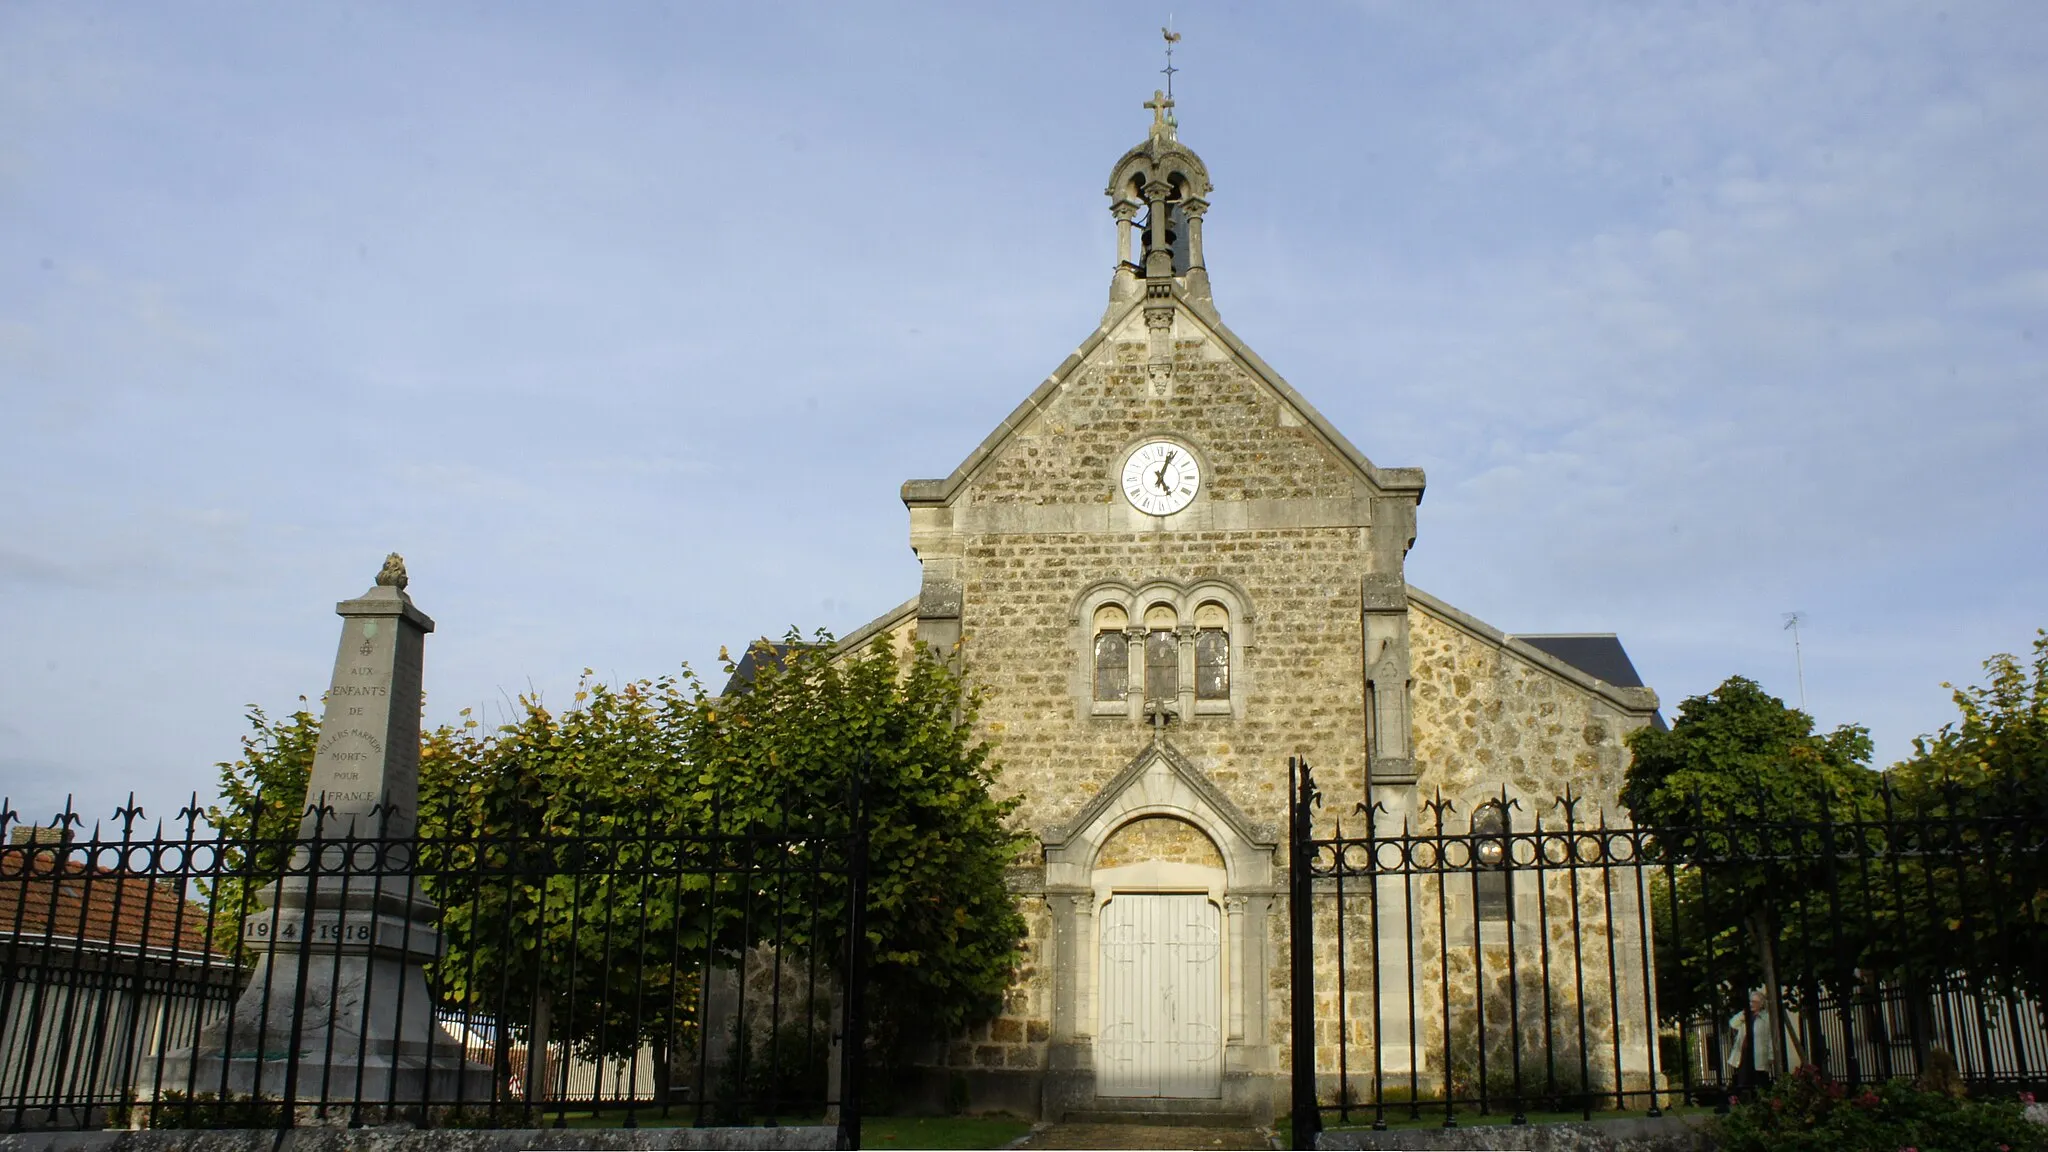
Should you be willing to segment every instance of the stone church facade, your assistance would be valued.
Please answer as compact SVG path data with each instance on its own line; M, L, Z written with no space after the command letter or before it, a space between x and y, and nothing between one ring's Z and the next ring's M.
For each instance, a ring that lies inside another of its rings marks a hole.
M1205 1109L1263 1119L1285 1110L1288 1047L1285 825L1288 757L1309 756L1334 814L1370 797L1399 819L1439 791L1467 813L1498 792L1546 798L1573 788L1612 809L1626 763L1625 733L1654 720L1657 703L1611 637L1512 637L1409 585L1403 572L1425 486L1421 469L1376 465L1222 323L1212 299L1200 234L1212 182L1201 160L1179 140L1168 100L1155 97L1149 135L1115 163L1108 188L1119 253L1103 322L945 479L908 481L901 490L923 576L917 596L842 641L848 647L914 638L951 652L988 692L980 721L1041 850L1011 881L1030 927L1025 961L1000 1017L934 1056L967 1085L973 1105L1049 1117L1118 1106Z

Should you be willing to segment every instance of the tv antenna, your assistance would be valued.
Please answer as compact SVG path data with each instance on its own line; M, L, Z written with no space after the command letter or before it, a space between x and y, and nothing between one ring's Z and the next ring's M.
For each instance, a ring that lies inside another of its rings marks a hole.
M1166 78L1165 94L1170 101L1173 94L1173 76L1178 70L1172 63L1174 46L1181 38L1181 34L1171 29L1172 16L1170 12L1168 24L1160 29L1165 42L1166 66L1161 70Z
M1785 622L1781 630L1789 630L1793 634L1795 649L1795 667L1797 673L1801 712L1808 711L1803 679L1803 656L1800 639L1800 628L1806 617L1803 611L1793 611L1781 614Z

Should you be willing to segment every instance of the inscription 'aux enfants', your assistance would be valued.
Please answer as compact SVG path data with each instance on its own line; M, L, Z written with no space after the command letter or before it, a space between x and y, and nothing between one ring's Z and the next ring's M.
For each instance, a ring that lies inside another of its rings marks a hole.
M416 762L408 746L416 746L417 713L420 638L433 626L405 597L403 563L393 556L369 593L336 606L346 621L326 699L325 714L309 780L308 803L349 819L320 829L328 835L357 827L352 819L381 811L380 829L395 819L400 832L409 829L409 812L416 798Z

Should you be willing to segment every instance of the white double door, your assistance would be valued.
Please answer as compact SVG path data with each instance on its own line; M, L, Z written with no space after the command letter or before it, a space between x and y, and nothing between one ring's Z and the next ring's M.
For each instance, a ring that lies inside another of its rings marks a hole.
M1099 918L1101 990L1101 1021L1096 1043L1097 1093L1102 1096L1212 1098L1220 1095L1222 1035L1220 1008L1223 976L1219 910L1204 894L1118 894L1108 901Z

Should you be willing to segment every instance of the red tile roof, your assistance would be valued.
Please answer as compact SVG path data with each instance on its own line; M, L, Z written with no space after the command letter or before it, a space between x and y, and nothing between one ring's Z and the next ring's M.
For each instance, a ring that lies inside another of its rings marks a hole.
M29 943L137 946L153 951L177 951L199 961L207 951L205 906L182 898L172 882L84 864L59 847L47 844L0 846L0 941L10 937Z

